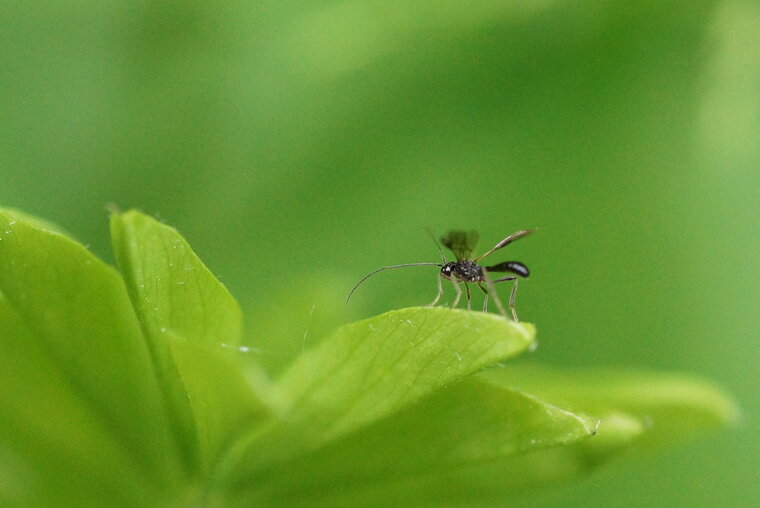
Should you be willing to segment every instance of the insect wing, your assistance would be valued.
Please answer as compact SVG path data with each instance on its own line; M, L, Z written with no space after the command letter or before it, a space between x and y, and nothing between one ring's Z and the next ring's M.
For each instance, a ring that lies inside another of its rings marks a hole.
M508 236L499 242L492 248L485 253L475 259L474 261L477 261L486 257L495 251L500 249L513 242L514 241L529 235L536 231L536 229L531 229L527 230L521 230L514 233Z
M478 231L470 231L452 230L441 238L441 243L450 250L455 256L457 260L469 259L477 244L479 237Z
M518 231L508 236L497 244L493 249L496 250L501 248L516 240L527 236L535 231L535 229L531 229L525 230Z

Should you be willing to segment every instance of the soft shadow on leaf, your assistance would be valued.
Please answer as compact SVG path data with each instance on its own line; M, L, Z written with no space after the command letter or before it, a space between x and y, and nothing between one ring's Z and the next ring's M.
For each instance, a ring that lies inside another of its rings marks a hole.
M226 462L222 480L243 488L264 469L319 447L396 412L441 388L488 366L522 352L531 344L535 332L532 324L515 323L493 315L440 308L406 308L342 327L316 347L303 354L280 379L278 385L289 408L281 420L272 422L266 429L253 433L236 447Z
M2 377L18 374L7 380L0 402L4 423L11 429L1 437L17 436L6 445L32 470L28 493L41 499L53 499L77 488L103 496L105 470L125 476L119 481L135 483L121 492L125 495L138 495L130 489L170 493L182 483L178 456L169 432L153 367L121 278L82 246L57 233L42 228L9 211L0 213L0 292L3 296L2 348L4 367ZM55 469L72 473L68 481L65 475L53 479ZM88 471L97 467L99 461L101 470L88 480ZM17 427L25 420L29 427Z
M235 435L267 414L265 402L266 381L263 374L254 377L259 383L259 393L242 373L237 348L241 340L242 318L237 302L201 261L177 231L137 211L130 211L110 217L113 245L119 269L123 274L133 304L159 370L175 427L188 460L198 463L205 472L209 470L220 450L229 444Z

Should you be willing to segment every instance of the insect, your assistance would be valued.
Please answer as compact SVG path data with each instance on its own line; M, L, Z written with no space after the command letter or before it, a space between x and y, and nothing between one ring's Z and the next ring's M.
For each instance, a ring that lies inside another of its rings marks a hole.
M494 284L507 281L514 281L509 300L509 305L514 321L518 321L515 303L519 277L527 278L530 272L525 264L515 261L509 261L485 267L478 264L483 258L517 240L533 233L537 229L519 230L504 238L493 247L480 256L471 259L479 238L477 231L452 230L441 238L441 243L454 254L456 261L447 261L440 247L436 241L442 259L442 263L411 263L381 267L371 272L361 279L351 290L346 300L348 302L355 290L366 280L373 275L383 270L415 266L437 266L441 268L437 279L438 293L429 306L436 306L443 293L441 279L450 280L457 294L451 306L456 308L461 298L462 292L460 284L464 284L468 310L471 310L471 296L469 284L476 284L484 294L483 311L487 312L489 294L502 315L506 317L506 312L493 287ZM488 273L510 273L511 275L491 279Z

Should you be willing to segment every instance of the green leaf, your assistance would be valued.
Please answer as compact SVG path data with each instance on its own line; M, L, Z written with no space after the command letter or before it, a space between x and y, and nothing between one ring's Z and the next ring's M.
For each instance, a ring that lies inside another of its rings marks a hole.
M97 259L82 246L57 233L38 227L39 221L30 222L10 211L0 211L0 293L3 297L0 330L2 337L3 388L0 400L4 428L3 439L19 463L28 465L31 489L22 489L44 498L48 495L92 487L93 495L104 492L105 484L114 485L104 471L111 469L147 492L170 492L182 482L177 454L169 432L153 367L121 278L114 270ZM63 476L53 479L55 469L71 473L71 486ZM88 480L89 473L99 467L102 471Z
M636 421L622 417L599 421L596 434L573 441L557 442L557 446L526 448L519 453L498 458L494 460L468 464L441 472L437 472L404 478L396 481L371 485L358 492L339 492L337 496L327 499L326 506L355 506L358 499L362 506L442 506L503 505L505 501L515 499L526 489L557 482L589 470L595 463L584 450L601 440L608 443L609 456L615 451L620 451L643 431ZM552 421L551 414L537 415L539 419L548 417L546 430L537 435L549 435L557 420ZM523 410L511 417L518 419L531 415ZM560 415L564 410L553 408ZM538 403L550 407L554 407L543 402Z
M493 315L440 308L406 308L342 327L318 346L302 355L277 383L289 408L280 421L272 422L266 429L254 433L234 450L221 474L233 476L232 483L243 487L259 474L261 470L305 452L316 449L350 432L354 432L415 402L439 389L483 368L522 352L532 343L535 331L531 324L513 322Z
M223 344L234 346L239 345L242 328L242 317L236 301L200 260L177 231L137 211L111 215L111 230L114 251L119 269L127 282L129 291L143 327L154 336L161 336L162 330L167 329L198 344L216 348Z
M548 402L598 418L599 422L596 435L568 446L561 446L513 457L509 460L463 468L440 477L429 477L420 482L410 481L405 487L428 502L466 503L468 499L477 499L482 502L495 502L524 489L564 480L587 471L625 452L657 446L669 446L688 435L731 422L737 415L736 406L723 392L706 382L690 376L609 370L572 371L531 364L521 364L489 369L474 377L505 389L515 389L533 394ZM376 491L373 499L382 502L402 502L397 498L404 485L393 490Z
M25 320L0 296L0 415L0 500L0 505L76 505L87 501L93 504L143 505L156 501L161 491L160 487L146 477L145 472L122 440L104 420L97 408L87 402L74 387L71 379L38 335L25 324Z
M692 434L709 430L735 420L738 414L737 406L722 390L697 377L683 374L646 372L622 369L597 369L575 370L552 368L539 365L528 364L524 365L513 365L500 369L490 369L478 375L483 379L500 385L525 391L567 409L596 415L602 418L609 414L626 414L628 418L636 419L645 431L637 441L637 445L649 447L669 445Z
M257 479L240 505L255 501L273 504L284 499L287 505L312 504L331 506L404 506L497 503L514 497L523 490L561 481L588 471L629 450L671 445L685 436L722 425L736 417L736 407L724 393L708 383L690 376L612 371L566 371L533 365L510 365L488 369L452 387L441 390L421 402L321 449L276 467Z
M580 474L626 451L663 445L733 420L738 410L718 388L690 376L608 370L567 371L533 365L499 363L529 348L535 336L534 326L487 314L440 308L405 308L342 327L296 359L273 387L256 364L242 365L240 352L241 314L235 301L173 229L135 211L112 216L113 246L124 279L78 244L56 232L55 226L7 211L0 214L0 505L95 505L146 506L178 504L376 506L462 505L503 502L523 490Z
M39 217L34 216L14 208L4 207L0 209L4 213L16 220L21 220L39 230L52 232L61 234L70 238L75 238L71 234L59 225Z
M587 416L574 414L517 391L496 386L470 376L461 382L439 390L421 401L321 449L269 470L255 479L255 486L247 496L237 500L240 505L309 504L318 499L322 503L364 506L389 502L387 494L377 495L385 490L400 493L392 504L415 505L424 501L427 489L419 489L430 478L448 479L453 471L495 461L549 447L573 443L595 434L597 421Z
M188 459L208 471L220 450L228 444L234 435L266 414L263 392L256 394L243 374L236 349L240 341L242 322L240 310L235 300L199 259L176 230L136 211L114 214L111 219L113 246L119 268L123 275L133 304L159 370L175 429Z

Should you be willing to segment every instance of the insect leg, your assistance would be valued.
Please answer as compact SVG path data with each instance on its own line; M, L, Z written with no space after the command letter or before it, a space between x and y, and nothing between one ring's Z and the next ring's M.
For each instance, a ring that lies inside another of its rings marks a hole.
M483 275L487 290L491 297L491 298L495 303L500 314L505 318L507 318L507 313L493 286L494 282L489 279L487 271L484 271Z
M437 278L437 287L438 291L437 295L434 300L434 301L426 306L433 307L437 304L443 293L443 290L441 282L441 278L439 275Z
M464 286L465 286L467 303L467 310L469 311L473 310L471 308L471 297L470 290L468 284L465 283Z
M514 282L509 301L509 305L515 322L519 322L516 310L515 303L516 294L518 286L518 279L514 277Z
M509 305L514 321L517 322L519 321L516 310L515 302L518 283L519 279L515 276L506 276L489 282L489 284L493 284L505 281L514 280L513 288L510 294Z
M478 286L483 293L484 294L483 305L483 312L486 313L488 308L488 297L489 295L487 290L483 287L481 283L478 283Z
M456 292L456 296L454 301L451 306L451 308L456 308L460 300L462 293L461 289L459 286L458 282L452 280L452 283Z

